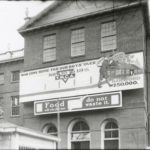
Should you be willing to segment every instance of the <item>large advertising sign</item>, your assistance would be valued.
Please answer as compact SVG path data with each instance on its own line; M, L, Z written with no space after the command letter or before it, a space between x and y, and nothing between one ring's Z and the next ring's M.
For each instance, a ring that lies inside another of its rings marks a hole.
M93 95L79 96L81 97L65 98L60 99L46 100L38 101L34 102L34 113L35 115L48 114L57 113L58 111L61 113L67 112L82 111L97 109L112 108L121 107L122 105L122 96L121 92L112 92L114 93L97 94Z
M88 94L93 94L107 92L125 90L143 88L144 84L143 65L143 52L134 53L130 54L126 54L122 52L120 52L108 57L102 57L98 59L91 60L75 63L68 64L64 65L51 67L42 69L23 72L20 75L20 102L24 102L41 100L46 99L53 99L63 97L70 97L83 95Z

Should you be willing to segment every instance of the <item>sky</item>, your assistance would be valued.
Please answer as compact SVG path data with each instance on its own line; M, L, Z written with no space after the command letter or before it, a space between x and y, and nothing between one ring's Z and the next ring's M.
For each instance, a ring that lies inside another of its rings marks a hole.
M2 1L0 0L0 20L1 18L0 25L0 53L3 53L7 51L11 51L18 50L24 48L24 40L22 36L18 33L17 29L21 27L24 24L25 20L24 22L26 8L28 8L29 12L29 16L32 17L39 13L40 12L45 8L49 6L53 1L47 1L45 2L36 0L28 1ZM150 0L149 1L150 3Z
M40 1L0 1L0 20L1 18L0 25L0 53L5 53L3 52L17 50L24 48L24 40L22 36L18 33L17 29L21 27L25 22L24 20L25 16L25 12L28 7L29 15L31 18L40 12L45 8L49 6L53 1L48 1L44 2Z

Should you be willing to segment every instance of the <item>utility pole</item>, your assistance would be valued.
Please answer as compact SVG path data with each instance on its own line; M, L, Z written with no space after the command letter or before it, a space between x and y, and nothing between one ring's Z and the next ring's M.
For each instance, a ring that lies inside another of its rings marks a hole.
M60 101L59 103L60 99L58 97L57 102L57 124L58 136L58 140L59 138L58 143L58 149L60 149L60 105L59 107Z

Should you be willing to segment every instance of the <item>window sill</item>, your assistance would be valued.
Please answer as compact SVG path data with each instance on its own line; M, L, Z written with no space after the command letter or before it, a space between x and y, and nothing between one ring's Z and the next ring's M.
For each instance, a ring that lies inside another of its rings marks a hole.
M84 53L83 55L71 56L72 59L75 58L85 57L86 55Z
M55 60L47 61L43 61L42 63L44 64L49 63L56 62L56 58Z
M19 83L19 81L11 81L12 85L14 83Z
M114 52L112 51L116 52L118 50L116 49L111 49L107 50L100 50L101 53Z
M21 115L16 115L12 116L11 114L11 118L19 118L20 116Z

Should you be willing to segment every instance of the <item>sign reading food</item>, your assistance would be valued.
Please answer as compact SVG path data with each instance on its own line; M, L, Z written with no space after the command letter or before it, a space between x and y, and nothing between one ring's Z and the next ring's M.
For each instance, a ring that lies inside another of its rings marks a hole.
M42 69L23 72L20 75L20 101L22 102L35 101L45 99L53 99L61 97L66 97L89 94L99 93L123 90L135 89L144 87L143 62L143 52L134 53L130 54L125 54L124 52L120 52L108 57L102 57L98 59L91 60L74 63L63 65L51 67Z
M60 113L78 111L83 111L97 109L112 108L121 107L122 105L122 96L121 92L112 92L114 93L97 94L93 95L89 95L77 97L69 98L56 99L39 101L34 102L34 107L35 115L46 114L56 113L59 111Z

